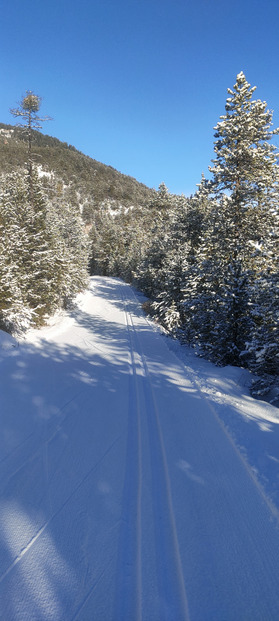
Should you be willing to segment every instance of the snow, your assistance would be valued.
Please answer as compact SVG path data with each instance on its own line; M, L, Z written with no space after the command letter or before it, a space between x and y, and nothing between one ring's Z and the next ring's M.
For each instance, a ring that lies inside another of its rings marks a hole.
M13 133L14 133L14 130L12 129L7 130L3 128L1 128L0 131L0 135L4 135L5 138L11 138Z
M0 618L6 621L74 621L227 621L274 620L279 618L279 557L278 434L279 410L267 403L253 400L248 394L249 374L240 368L217 368L165 336L142 314L140 300L131 287L117 279L93 277L88 291L80 296L71 312L57 315L50 326L29 332L23 342L0 332L1 386L0 408L1 425L0 452Z
M53 179L53 173L48 171L43 170L43 169L42 165L37 165L36 170L37 168L37 173L39 178L46 177L50 179Z
M18 343L15 338L6 332L0 330L0 361L2 357L7 351L12 350L17 347L18 347Z

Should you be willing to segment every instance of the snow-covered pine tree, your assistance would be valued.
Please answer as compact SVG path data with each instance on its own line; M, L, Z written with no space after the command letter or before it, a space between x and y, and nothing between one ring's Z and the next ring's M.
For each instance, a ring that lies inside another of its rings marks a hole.
M147 229L145 233L143 245L139 262L134 273L136 284L146 295L152 299L156 298L162 291L164 287L164 278L162 270L169 248L169 236L170 220L174 197L168 191L165 184L160 184L156 199L149 205L149 215Z
M90 274L112 275L116 275L116 269L115 262L117 259L119 248L119 235L121 236L120 231L117 226L114 216L105 209L96 211L89 236L91 245L90 258Z
M72 206L64 201L59 214L55 213L54 202L46 200L37 173L32 146L33 130L42 128L40 123L51 118L37 116L42 100L31 91L27 91L20 104L19 108L10 110L13 115L21 120L19 124L27 134L28 141L27 160L27 176L13 175L4 181L0 207L0 226L2 233L0 248L0 324L12 330L21 327L28 327L26 323L41 324L46 316L52 313L60 306L64 306L76 293L86 286L87 280L88 247L83 228L78 201ZM69 202L74 197L69 195Z
M88 238L84 231L84 227L76 194L72 188L63 186L65 185L59 180L53 187L53 193L50 201L47 202L46 224L51 231L55 241L57 269L60 274L57 284L57 290L59 294L60 302L61 306L66 306L69 300L87 285L88 279L88 261L89 249Z
M57 289L57 272L56 255L54 239L51 231L46 228L46 206L35 176L33 176L33 199L31 204L29 196L29 184L24 176L12 175L4 180L4 187L1 199L1 211L6 213L5 222L5 238L11 230L9 255L10 259L10 270L14 269L15 277L13 286L20 290L20 297L22 301L22 312L25 313L24 308L31 309L33 323L41 323L44 315L51 312L57 307L59 296ZM9 221L7 222L7 213L9 213Z
M61 233L54 227L50 226L48 215L49 207L41 186L40 182L35 172L33 172L33 196L31 206L33 210L33 215L32 220L29 225L30 241L28 249L27 247L28 257L26 260L26 270L29 264L31 274L29 290L27 298L31 307L36 309L36 314L39 324L45 316L50 314L63 304L64 299L63 294L67 272L65 268L65 263L62 259L61 254ZM32 264L37 266L37 270L31 270Z
M9 331L17 331L27 328L31 325L40 325L46 317L65 304L87 285L87 263L88 257L87 240L84 233L79 211L63 204L63 209L56 211L53 204L49 204L44 197L40 182L33 170L33 197L30 203L28 180L23 175L14 174L4 179L0 203L0 326Z
M274 203L272 209L271 194L269 198L269 210L262 210L260 226L265 225L265 233L257 241L249 240L254 278L250 281L250 288L252 328L250 338L245 344L245 349L242 353L243 362L259 376L259 380L255 380L252 387L252 394L258 396L267 393L274 382L278 381L279 373L279 223L278 194L277 191L274 195Z
M274 214L277 208L273 197L278 197L278 182L279 178L276 147L269 142L279 129L272 130L272 113L268 110L265 102L252 99L255 88L250 86L242 71L238 76L233 90L228 89L229 96L226 103L226 114L222 116L215 129L215 151L216 157L210 170L213 175L213 188L215 196L215 207L212 211L208 229L204 233L204 242L201 248L199 261L202 273L200 281L200 295L203 302L203 331L201 339L213 358L219 358L219 361L240 364L243 360L243 353L251 341L253 331L255 310L257 305L257 322L266 322L262 312L266 297L265 272L273 270L275 279L274 260L274 240L277 236ZM276 295L272 307L276 313ZM255 260L255 245L257 249L257 260ZM271 253L273 260L267 258ZM259 307L261 294L263 298Z
M168 211L170 207L170 205L172 201L172 195L169 191L165 183L161 182L158 187L158 189L153 200L151 202L149 206L150 209L155 210L161 212Z
M183 276L180 287L181 291L180 307L180 327L179 338L184 342L190 343L193 345L202 341L201 329L206 319L204 315L204 306L205 298L201 293L204 289L205 283L204 269L201 258L201 248L204 242L204 237L205 233L208 229L208 221L210 221L210 215L215 201L210 197L211 185L202 173L201 182L197 184L198 188L195 194L188 199L187 204L187 210L181 213L178 210L175 214L176 224L173 228L179 230L180 246L176 254L177 258L183 256Z
M267 103L260 100L251 100L255 89L247 81L242 71L238 74L234 90L228 89L230 96L225 103L226 114L221 116L221 120L214 129L216 141L214 147L216 158L213 162L214 166L208 168L213 174L213 181L216 189L220 191L227 190L235 204L235 210L242 209L242 204L258 203L258 195L269 193L273 186L274 182L278 183L277 170L274 166L277 162L277 154L276 147L269 142L274 135L279 133L279 129L271 130L272 120L272 113L267 108Z
M25 204L26 194L26 189L21 179L16 173L8 177L5 184L0 194L0 328L15 333L27 328L32 324L33 318L33 314L25 298L25 289L28 284L26 280L26 276L22 268L22 259L25 254L25 247L28 242L28 234L25 226L21 227L21 222L22 212L18 213L18 206L14 196L17 196L20 204Z
M187 267L188 255L191 247L190 234L189 236L191 226L194 225L194 216L191 199L186 199L185 196L179 196L168 194L168 218L163 220L163 227L164 253L161 258L160 279L160 290L157 294L152 306L164 327L173 334L177 334L181 329L182 325L181 306L183 295L182 291L185 283L185 274Z

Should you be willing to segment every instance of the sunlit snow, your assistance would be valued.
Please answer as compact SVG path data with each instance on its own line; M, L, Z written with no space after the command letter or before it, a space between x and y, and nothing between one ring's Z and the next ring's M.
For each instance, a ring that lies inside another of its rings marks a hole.
M94 277L87 292L79 296L72 312L58 314L45 329L29 331L24 340L19 341L4 333L0 333L1 386L0 399L0 618L6 621L185 621L263 621L279 619L279 478L279 409L249 396L250 374L243 369L228 367L221 369L195 356L192 351L165 336L142 313L140 296L119 279Z

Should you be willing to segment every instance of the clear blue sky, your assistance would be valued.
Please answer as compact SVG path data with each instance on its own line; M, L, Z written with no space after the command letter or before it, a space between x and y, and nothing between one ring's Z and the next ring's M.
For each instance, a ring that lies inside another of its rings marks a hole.
M274 124L279 126L279 4L278 0L174 0L0 0L0 36L1 80L0 121L13 124L15 120L9 113L9 107L15 107L26 90L32 90L43 98L41 114L53 116L54 120L44 125L44 132L71 144L88 155L154 188L164 181L171 192L188 194L194 192L203 170L206 176L213 153L213 127L223 113L228 87L233 87L237 73L243 70L250 84L258 86L255 97L265 100L274 112Z

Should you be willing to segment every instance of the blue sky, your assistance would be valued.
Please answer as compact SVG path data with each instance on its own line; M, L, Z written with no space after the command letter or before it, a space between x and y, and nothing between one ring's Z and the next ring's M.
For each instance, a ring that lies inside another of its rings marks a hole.
M14 124L9 108L17 105L26 90L32 90L43 98L41 114L53 116L54 121L45 124L43 131L71 144L88 155L156 189L163 180L171 192L189 194L194 192L203 171L208 176L208 166L213 156L214 127L224 110L228 87L233 87L237 73L243 70L250 84L258 86L255 97L265 100L274 112L274 124L279 126L279 38L278 34L279 0L236 0L229 2L217 0L45 0L41 2L30 0L0 0L0 42L1 76L0 121Z

